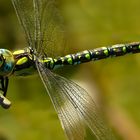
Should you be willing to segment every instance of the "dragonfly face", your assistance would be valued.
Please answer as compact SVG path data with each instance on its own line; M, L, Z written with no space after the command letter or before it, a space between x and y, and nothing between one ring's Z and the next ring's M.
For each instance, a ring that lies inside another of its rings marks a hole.
M0 49L0 76L4 76L5 77L10 76L8 75L12 74L15 64L15 60L13 55L12 52L8 51L10 50L4 49Z
M4 49L0 49L0 92L1 90L0 95L0 105L4 108L9 108L11 104L11 102L6 98L5 98L8 86L8 80L9 82L8 78L12 73L14 69L15 65L15 60L13 55L12 52L8 51L10 50Z

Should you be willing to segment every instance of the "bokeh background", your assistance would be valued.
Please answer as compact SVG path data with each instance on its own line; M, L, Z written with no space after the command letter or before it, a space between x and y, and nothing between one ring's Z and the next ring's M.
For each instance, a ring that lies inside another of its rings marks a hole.
M108 124L117 139L118 140L140 140L140 85L139 87L140 79L140 57L139 53L134 55L127 55L123 57L112 58L80 65L81 66L70 67L59 70L59 73L64 76L75 81L93 95L96 103L105 117ZM68 42L69 50L68 48L67 53L72 53L86 49L89 49L121 43L125 43L139 41L140 37L140 0L62 0L57 0L58 8L64 20ZM12 102L12 107L8 110L0 109L0 140L65 140L65 137L59 121L50 100L38 75L22 78L11 76L7 96ZM12 5L10 1L0 0L0 48L6 48L12 50L20 49L20 48L25 47L25 43L24 34L19 24ZM87 137L88 140L93 140L94 138L89 134Z

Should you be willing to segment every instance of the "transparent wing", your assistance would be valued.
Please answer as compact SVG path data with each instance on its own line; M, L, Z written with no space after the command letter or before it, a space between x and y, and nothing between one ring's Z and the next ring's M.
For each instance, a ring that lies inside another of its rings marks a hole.
M53 0L12 0L12 2L16 11L16 13L21 24L25 32L27 41L29 46L33 48L40 55L45 52L49 57L51 57L61 55L64 50L64 33L62 25L62 20L59 14L57 13L59 13L55 6L55 1Z
M58 114L59 118L69 140L83 140L85 135L84 125L86 125L90 128L97 138L99 140L113 140L112 134L111 134L109 129L105 126L104 122L99 114L95 104L90 95L82 88L73 82L51 72L50 70L46 69L44 65L40 63L36 62L37 68L42 79L51 99Z

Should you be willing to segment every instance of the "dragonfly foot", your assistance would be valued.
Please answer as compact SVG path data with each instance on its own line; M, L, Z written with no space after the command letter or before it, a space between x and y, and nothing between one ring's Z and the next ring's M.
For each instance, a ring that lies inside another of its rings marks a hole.
M11 102L5 97L0 93L0 104L4 109L8 109L11 105Z

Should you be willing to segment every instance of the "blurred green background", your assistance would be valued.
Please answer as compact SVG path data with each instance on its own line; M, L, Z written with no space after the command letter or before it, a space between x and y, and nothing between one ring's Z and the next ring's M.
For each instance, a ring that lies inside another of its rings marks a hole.
M94 96L96 103L97 103L118 140L140 140L140 85L139 87L140 80L139 76L140 66L140 57L139 53L134 55L128 55L123 57L111 58L78 66L72 67L68 67L68 69L62 69L61 72L65 77L72 79L78 83ZM140 37L140 1L138 0L71 0L57 0L58 7L61 14L64 19L65 26L67 33L69 51L66 53L72 53L86 49L91 49L104 46L121 43L125 43L139 41ZM11 76L7 96L12 102L12 107L8 110L0 109L0 140L40 140L38 139L47 140L65 140L65 137L59 121L49 98L41 81L37 75L24 78L22 78ZM10 1L0 0L0 48L6 48L12 50L20 49L20 48L25 47L25 41L23 32L20 27L12 5ZM90 140L94 139L91 135L86 139Z

